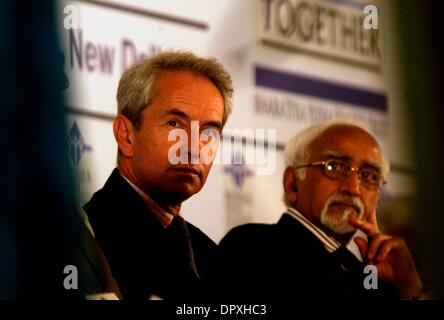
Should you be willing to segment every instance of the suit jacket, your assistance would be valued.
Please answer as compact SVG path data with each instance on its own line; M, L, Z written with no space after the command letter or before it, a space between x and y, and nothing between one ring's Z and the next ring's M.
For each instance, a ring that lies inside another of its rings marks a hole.
M116 281L113 277L108 262L96 240L92 235L88 229L87 226L82 223L80 232L81 240L79 248L77 265L79 270L79 289L86 299L104 299L104 294L108 294L108 299L117 299L122 297Z
M84 207L97 240L109 262L114 277L117 281L124 299L146 299L154 295L166 300L187 300L198 301L211 299L214 295L212 284L217 274L218 258L218 246L197 228L189 223L182 227L175 219L167 229L162 226L143 200L120 174L116 168L101 190L97 191L92 198ZM190 265L189 256L194 256L194 265ZM183 228L188 229L188 234L183 234ZM192 252L187 251L191 245Z
M284 214L277 224L270 225L260 224L248 224L234 228L223 238L220 244L226 278L224 291L226 296L244 300L252 299L256 301L276 301L302 299L341 299L352 300L390 298L394 297L392 289L381 281L378 281L378 290L366 290L363 285L365 274L363 273L364 265L353 256L348 256L345 261L339 252L329 253L318 239L300 223L288 214Z

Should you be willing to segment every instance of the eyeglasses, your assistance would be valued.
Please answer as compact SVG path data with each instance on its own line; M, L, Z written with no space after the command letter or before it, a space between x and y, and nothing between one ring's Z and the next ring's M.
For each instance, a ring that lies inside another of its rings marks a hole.
M358 176L362 184L371 189L377 189L381 187L386 183L383 177L377 169L373 168L361 168L363 169L354 168L345 163L341 161L335 160L329 160L327 161L321 161L303 165L297 166L294 168L297 169L313 166L323 166L324 168L323 173L328 177L337 180L344 180L350 176L352 172L357 171Z

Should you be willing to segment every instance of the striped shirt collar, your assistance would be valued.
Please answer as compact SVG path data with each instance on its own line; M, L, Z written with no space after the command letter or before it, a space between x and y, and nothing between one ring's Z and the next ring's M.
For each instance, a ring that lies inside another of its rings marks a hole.
M292 207L288 207L287 214L294 218L298 221L314 235L319 239L326 249L330 253L334 251L339 248L341 244L336 240L332 237L328 235L322 230L310 221L298 211Z
M160 206L150 197L122 174L120 172L120 174L130 185L141 197L145 203L157 218L162 226L166 229L170 224L172 221L174 217L174 215L170 213L165 210Z

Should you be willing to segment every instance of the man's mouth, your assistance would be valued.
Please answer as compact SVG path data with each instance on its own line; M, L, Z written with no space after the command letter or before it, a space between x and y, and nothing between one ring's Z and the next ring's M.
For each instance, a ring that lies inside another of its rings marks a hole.
M360 213L360 208L357 206L351 203L341 202L334 202L329 206L332 207L336 207L340 209L344 210L348 208L349 208L353 209L356 213L358 216Z
M196 175L200 177L201 176L199 171L196 169L191 167L183 166L175 166L171 168L176 171L178 171L184 173L192 174Z

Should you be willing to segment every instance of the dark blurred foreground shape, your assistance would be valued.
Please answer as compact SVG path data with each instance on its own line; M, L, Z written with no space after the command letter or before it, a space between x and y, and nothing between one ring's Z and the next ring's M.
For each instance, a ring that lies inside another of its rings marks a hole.
M2 155L0 161L0 299L76 299L82 295L81 290L66 290L62 284L66 276L63 272L65 265L79 265L78 254L80 217L76 210L73 179L68 159L62 90L65 82L60 51L57 41L55 19L55 7L52 1L28 1L6 0L0 3L0 117L2 124L0 128L0 142Z
M440 1L407 1L395 0L395 7L398 18L398 27L400 31L400 49L402 62L405 93L411 120L411 131L418 169L419 204L415 216L416 227L419 233L419 249L424 259L424 272L425 282L434 299L444 299L444 186L444 93L444 88L443 84L444 70L442 61L444 57L443 39L444 41L442 11L438 5Z

